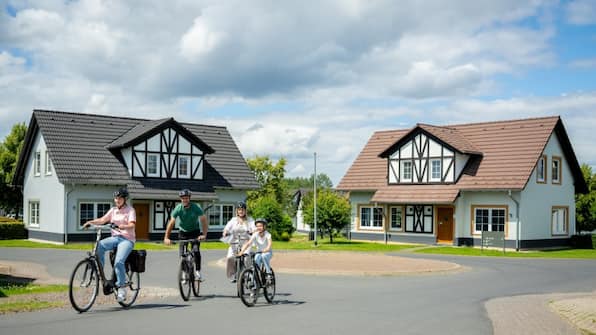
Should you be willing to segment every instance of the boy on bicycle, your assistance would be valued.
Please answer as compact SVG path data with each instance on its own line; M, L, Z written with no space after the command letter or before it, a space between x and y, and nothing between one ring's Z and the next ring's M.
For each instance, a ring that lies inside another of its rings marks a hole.
M248 248L253 246L256 247L258 254L255 255L255 263L260 267L262 263L269 278L271 274L271 269L270 262L272 255L272 238L270 233L266 229L267 221L263 218L259 218L255 220L256 232L251 237L243 246L239 254L242 255Z
M170 234L178 217L179 221L179 239L196 239L192 244L192 251L196 265L195 276L198 280L203 281L200 273L201 267L201 257L199 248L200 244L199 240L205 240L208 232L208 224L207 219L202 209L198 204L190 202L191 194L191 190L184 189L179 192L181 203L177 205L171 213L171 217L167 225L164 237L164 245L171 245ZM180 246L180 253L182 256L184 246L182 243ZM199 220L202 227L202 234L199 225Z

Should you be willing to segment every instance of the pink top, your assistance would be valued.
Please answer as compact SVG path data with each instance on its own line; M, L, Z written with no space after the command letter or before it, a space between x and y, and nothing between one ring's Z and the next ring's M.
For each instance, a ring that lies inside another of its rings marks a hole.
M114 223L118 226L130 224L128 223L132 222L136 222L136 213L133 207L126 205L119 209L116 207L112 207L101 219L108 219L108 222ZM118 230L112 229L111 233L113 237L119 235L133 242L137 241L136 240L135 229L134 227L131 228L126 228Z

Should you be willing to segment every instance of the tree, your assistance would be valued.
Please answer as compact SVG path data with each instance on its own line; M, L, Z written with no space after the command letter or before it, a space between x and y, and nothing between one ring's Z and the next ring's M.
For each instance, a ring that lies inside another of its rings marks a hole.
M271 195L276 199L283 208L285 208L289 201L289 197L286 184L284 178L286 161L283 157L275 163L267 156L257 156L254 158L246 160L248 167L254 172L256 180L260 186L259 190L248 192L248 202L253 201L260 197Z
M26 125L23 123L17 123L12 128L10 133L0 145L0 207L6 210L14 210L17 214L21 211L19 209L22 202L22 193L19 189L11 185L19 155L23 144L27 129Z
M576 227L579 232L585 231L590 232L596 229L596 174L593 174L590 166L584 163L581 167L582 173L588 187L588 194L576 194Z
M290 238L294 230L293 224L291 219L283 210L281 206L272 195L267 195L258 198L252 202L251 201L250 211L254 218L263 218L267 220L268 224L268 230L271 234L273 240L277 240L288 241Z
M302 188L313 188L314 173L308 178L300 177L290 178L286 178L286 182L289 190L296 190ZM323 188L325 189L334 187L330 177L324 173L320 173L322 174L317 174L317 188Z
M329 189L321 189L317 194L317 229L328 234L330 239L330 243L333 243L333 235L338 232L350 223L351 207L347 198L336 193ZM305 197L303 210L304 218L304 222L314 228L314 201L313 191Z

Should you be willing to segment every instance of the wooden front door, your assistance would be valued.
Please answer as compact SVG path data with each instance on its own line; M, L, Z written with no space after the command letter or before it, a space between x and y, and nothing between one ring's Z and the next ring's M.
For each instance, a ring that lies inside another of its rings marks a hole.
M437 240L440 242L453 242L453 222L454 224L453 215L454 209L451 207L439 207L437 211L437 227L438 225L437 234Z
M140 240L149 240L149 204L134 204L134 208L136 212L136 219L137 219L135 228L136 238Z

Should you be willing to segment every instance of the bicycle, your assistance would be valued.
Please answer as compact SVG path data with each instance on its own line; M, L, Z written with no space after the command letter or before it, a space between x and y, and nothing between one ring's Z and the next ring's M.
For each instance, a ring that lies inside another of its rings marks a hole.
M94 303L98 295L100 281L102 284L104 295L113 294L117 301L117 296L116 277L114 267L114 250L110 250L110 260L112 267L112 274L110 279L107 279L104 273L104 269L100 262L96 253L101 236L103 226L93 226L96 230L96 240L91 252L87 252L87 257L80 261L75 267L71 275L69 283L69 299L74 309L81 313L90 309ZM140 288L140 276L139 272L133 270L130 254L125 263L126 275L126 282L124 286L129 290L125 300L117 302L123 307L128 308L136 301ZM116 225L111 224L110 229L117 229Z
M191 288L194 296L199 298L200 284L200 278L195 278L195 274L196 267L195 258L192 252L192 242L198 240L194 239L177 240L181 244L180 249L180 262L178 274L178 284L181 296L184 301L189 301Z
M262 253L261 252L251 253L250 262L250 266L243 270L238 281L238 291L241 299L244 304L249 307L254 306L258 298L259 291L262 287L265 298L268 303L272 303L275 295L275 287L276 283L274 271L271 268L271 273L268 275L263 263L257 267L254 259L256 254Z
M239 255L243 245L249 239L235 239L237 240L231 243L232 249L235 256L235 267L234 282L237 283L239 278L240 273L246 268L246 254ZM240 292L238 290L236 295L240 296Z

